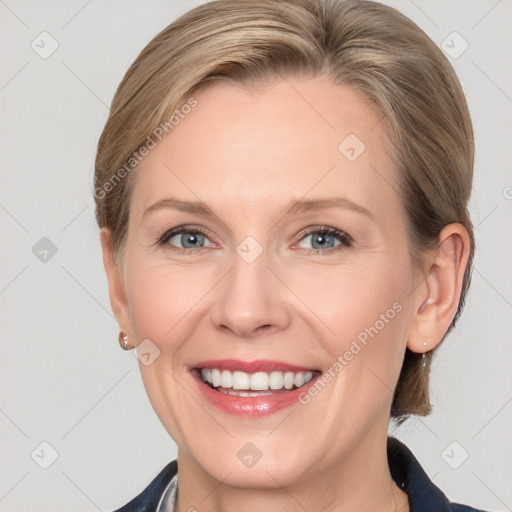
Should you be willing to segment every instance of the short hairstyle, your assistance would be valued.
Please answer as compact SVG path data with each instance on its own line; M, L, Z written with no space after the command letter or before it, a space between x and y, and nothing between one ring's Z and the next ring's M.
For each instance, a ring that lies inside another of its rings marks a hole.
M452 66L442 52L416 24L393 8L367 0L214 0L186 12L154 37L133 62L116 90L108 118L98 143L95 166L94 193L98 226L109 228L112 238L113 256L118 266L123 263L133 179L142 149L163 130L169 133L183 108L193 93L219 80L243 87L258 86L286 76L324 77L336 84L343 84L356 90L373 106L380 117L394 166L406 216L413 265L420 270L423 251L438 248L440 230L449 223L459 222L467 229L470 239L470 252L457 311L442 341L453 328L461 313L470 283L475 244L472 224L467 207L472 188L474 145L472 124L463 91ZM422 365L422 354L414 353L407 348L393 398L391 416L399 425L412 414L424 416L430 413L429 382L430 362L435 349L428 351Z

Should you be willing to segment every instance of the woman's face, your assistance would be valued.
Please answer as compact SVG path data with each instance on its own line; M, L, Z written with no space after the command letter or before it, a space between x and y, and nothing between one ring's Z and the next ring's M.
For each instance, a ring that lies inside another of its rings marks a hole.
M253 92L218 82L194 95L198 103L141 162L134 183L122 279L126 303L113 307L137 346L145 340L138 352L144 385L156 413L179 447L179 461L202 471L217 480L237 486L285 486L350 458L354 446L367 447L386 436L392 398L418 303L417 278L412 269L404 214L394 172L385 144L382 119L354 90L319 79L281 80ZM213 382L211 386L202 381L200 368Z

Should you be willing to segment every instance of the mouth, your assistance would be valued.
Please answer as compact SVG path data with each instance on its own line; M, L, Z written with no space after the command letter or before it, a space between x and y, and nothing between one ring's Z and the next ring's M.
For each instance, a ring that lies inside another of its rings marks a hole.
M261 371L253 373L216 368L196 368L203 383L207 385L215 391L233 396L250 397L266 396L290 392L298 389L310 382L318 371L301 371L297 372L287 371L277 371L265 372Z
M260 360L250 362L235 360L213 360L198 363L193 367L189 367L191 375L199 388L200 394L208 403L229 414L251 418L260 418L296 404L300 401L300 396L321 377L322 372L316 369L296 366L281 362Z

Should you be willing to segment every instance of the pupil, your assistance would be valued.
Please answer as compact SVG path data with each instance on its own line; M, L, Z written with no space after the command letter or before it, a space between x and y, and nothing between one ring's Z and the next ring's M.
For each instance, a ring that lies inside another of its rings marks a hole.
M184 247L192 247L197 244L201 239L204 235L197 233L190 233L186 235L183 235L182 242Z
M332 236L327 234L318 234L317 236L313 238L314 242L313 245L318 245L321 247L329 246L333 244L329 243L331 242Z

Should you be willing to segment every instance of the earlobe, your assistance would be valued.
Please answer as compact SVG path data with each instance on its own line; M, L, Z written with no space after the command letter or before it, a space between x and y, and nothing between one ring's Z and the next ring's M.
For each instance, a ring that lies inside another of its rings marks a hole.
M452 223L444 227L439 236L439 246L429 259L426 277L422 286L417 287L418 306L413 324L413 328L409 334L407 345L411 351L420 353L433 349L441 342L449 327L457 311L462 290L464 275L468 261L470 250L470 240L466 228L458 223ZM423 345L426 340L428 345Z
M131 331L125 289L121 273L115 262L113 256L111 231L107 228L101 228L100 233L100 237L103 257L103 261L108 283L110 301L111 307L121 330L130 333Z

